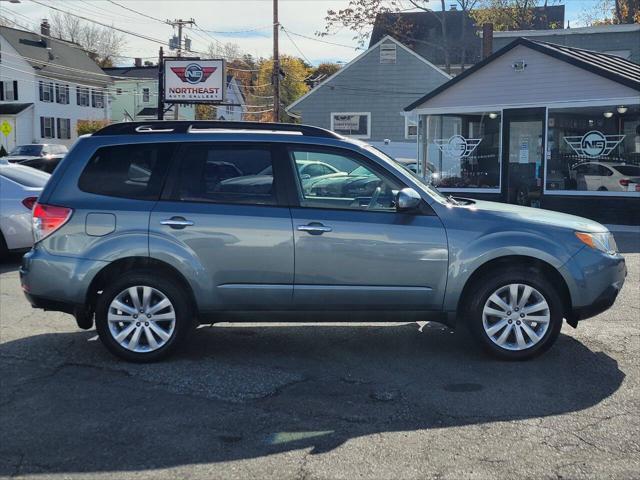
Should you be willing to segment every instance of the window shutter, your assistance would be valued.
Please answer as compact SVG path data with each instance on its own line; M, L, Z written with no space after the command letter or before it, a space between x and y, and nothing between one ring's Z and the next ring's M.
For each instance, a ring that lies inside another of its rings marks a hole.
M76 95L77 105L80 105L80 87L78 86L76 86Z
M61 138L61 133L60 135L61 130L60 128L61 120L60 118L56 118L57 136L57 138Z
M60 103L60 87L62 87L58 84L55 84L55 101L56 103Z
M66 98L66 102L64 103L69 104L70 102L70 97L69 99L70 93L69 85L65 85Z
M18 81L16 80L13 81L14 96L14 100L16 100L17 101L19 99L18 94Z
M66 139L70 139L71 137L71 121L72 120L68 119L66 121L66 129L67 133L66 135Z
M44 98L43 93L43 82L41 81L39 81L39 100L42 101L43 101Z
M40 117L40 137L43 138L44 138L45 134L44 129L44 117Z
M0 101L3 101L4 99L4 82L0 81Z

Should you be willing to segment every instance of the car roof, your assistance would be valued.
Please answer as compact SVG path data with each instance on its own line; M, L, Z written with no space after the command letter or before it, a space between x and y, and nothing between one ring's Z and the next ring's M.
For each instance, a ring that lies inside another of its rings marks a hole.
M2 163L0 166L0 175L1 175L16 183L23 185L20 179L27 181L34 187L36 183L39 187L44 187L50 177L50 174L37 169L21 165L9 164Z

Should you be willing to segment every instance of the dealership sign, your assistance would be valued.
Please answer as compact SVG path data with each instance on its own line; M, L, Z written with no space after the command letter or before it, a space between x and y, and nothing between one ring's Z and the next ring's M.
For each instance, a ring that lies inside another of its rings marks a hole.
M481 143L482 139L467 139L460 135L455 135L447 139L435 139L434 142L445 155L455 158L467 158L477 147Z
M182 103L218 103L223 101L226 88L224 88L225 72L224 60L201 60L190 59L186 60L164 60L164 101Z
M565 142L580 156L586 156L592 158L596 158L609 155L613 149L621 143L626 135L605 135L599 131L594 130L586 133L582 136L568 136L564 137Z

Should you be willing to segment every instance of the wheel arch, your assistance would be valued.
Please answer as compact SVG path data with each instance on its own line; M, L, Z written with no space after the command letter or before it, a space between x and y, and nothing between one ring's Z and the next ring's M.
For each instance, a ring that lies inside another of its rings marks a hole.
M524 255L508 255L494 258L482 264L472 272L465 283L457 305L457 314L464 317L467 313L466 308L469 304L469 298L476 283L486 276L499 269L519 267L532 267L541 271L546 278L550 280L553 284L559 286L559 291L563 304L565 318L569 318L572 307L571 297L569 288L562 274L552 265L541 259Z
M166 276L174 280L183 288L192 304L196 306L197 313L197 301L193 289L185 277L176 269L163 261L148 257L133 256L119 259L110 263L99 271L92 280L87 291L85 304L92 313L95 309L96 303L99 294L111 279L124 273L136 270L142 270L160 275Z

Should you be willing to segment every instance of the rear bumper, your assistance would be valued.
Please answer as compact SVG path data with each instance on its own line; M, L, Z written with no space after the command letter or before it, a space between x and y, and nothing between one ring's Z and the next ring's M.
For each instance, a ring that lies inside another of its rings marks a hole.
M99 271L107 264L106 262L52 255L42 248L37 246L24 255L19 272L22 289L29 303L35 308L72 313L86 302L86 295L92 280Z

